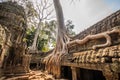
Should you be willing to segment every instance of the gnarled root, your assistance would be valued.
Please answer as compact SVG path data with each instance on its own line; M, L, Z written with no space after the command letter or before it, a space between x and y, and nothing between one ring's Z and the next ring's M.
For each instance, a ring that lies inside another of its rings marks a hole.
M119 29L115 28L113 30L101 33L94 35L89 35L84 38L85 39L79 40L78 39L73 41L72 41L66 44L69 46L74 44L78 44L82 45L86 43L90 40L93 40L101 38L105 38L106 39L106 43L104 44L94 45L92 48L94 49L104 47L109 46L113 43L111 43L111 39L110 34L116 33L120 33Z
M60 73L61 70L61 62L62 56L66 55L65 54L58 52L55 54L54 55L54 51L53 53L49 55L46 57L45 57L44 61L46 65L46 70L50 73L52 73L55 77L59 78L60 76L61 71Z

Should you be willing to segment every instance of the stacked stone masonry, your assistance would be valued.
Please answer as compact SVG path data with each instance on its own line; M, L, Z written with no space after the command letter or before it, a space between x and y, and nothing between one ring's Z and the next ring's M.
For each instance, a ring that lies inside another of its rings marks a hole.
M107 17L95 24L91 26L85 30L81 32L77 35L73 38L75 39L82 39L86 36L90 34L95 34L103 32L111 29L116 26L120 25L120 10L118 10L118 11Z
M0 67L2 64L3 72L6 74L17 74L29 72L30 55L27 55L26 49L27 47L26 43L23 40L24 36L25 38L27 25L26 19L26 15L23 7L19 5L15 2L2 2L4 3L0 3L0 25L5 32L5 38L4 43L2 43L3 50L0 56L0 59L2 63L1 62Z

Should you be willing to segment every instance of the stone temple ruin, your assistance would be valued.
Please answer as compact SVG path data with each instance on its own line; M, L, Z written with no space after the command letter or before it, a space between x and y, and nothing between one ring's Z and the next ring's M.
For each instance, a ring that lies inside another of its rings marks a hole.
M63 73L63 77L66 77L73 80L120 80L120 44L120 11L118 11L107 17L101 21L90 27L76 36L75 35L74 39L87 40L84 44L76 44L69 47L69 52L68 56L65 57L62 65L63 69L66 69L66 72L62 72L61 70L61 73ZM90 35L97 36L101 35L99 34L104 34L105 32L108 36L108 39L106 36L102 37L94 38L89 38ZM68 75L71 71L71 74L72 78ZM108 45L105 44L109 43L108 44ZM89 40L86 39L88 38Z
M70 80L120 80L120 10L119 10L101 21L90 27L74 37L72 42L71 40L70 45L68 48L69 53L65 56L63 57L61 67L61 73L57 74L61 74L61 78L64 78ZM4 74L8 75L12 73L14 74L27 73L29 72L29 62L31 65L31 67L37 67L37 69L40 69L45 70L45 65L43 61L44 57L51 53L51 51L46 53L36 52L34 52L28 54L26 47L26 45L23 39L25 36L25 32L27 27L25 13L23 8L15 3L8 3L4 2L6 3L0 3L0 35L0 44L3 48L4 47L1 53L0 54L0 64L2 64L3 72ZM98 37L96 39L95 35L96 36ZM29 54L33 55L31 56ZM31 57L31 62L30 60Z
M28 55L27 54L26 48L27 46L23 40L23 38L24 38L27 25L26 24L26 20L25 13L23 7L22 7L15 3L9 2L2 2L4 3L0 3L0 30L2 31L0 31L2 35L0 35L1 37L1 41L0 45L2 46L1 49L2 47L2 52L0 54L0 65L3 69L3 73L8 74L13 73L13 74L29 72L29 66L30 56Z
M79 34L75 36L73 42L71 40L71 43L69 49L69 54L62 59L61 72L61 78L64 78L70 80L120 80L120 10L100 21L87 29L83 31ZM31 60L31 64L35 66L39 69L40 68L44 69L44 60L43 62L44 57L51 53L52 52L43 53L39 54L39 51L37 54L31 53L33 55ZM99 36L100 37L96 38L95 38L95 36ZM78 43L76 39L80 39L78 41ZM80 42L84 41L83 42L83 43ZM99 35L104 35L102 36Z

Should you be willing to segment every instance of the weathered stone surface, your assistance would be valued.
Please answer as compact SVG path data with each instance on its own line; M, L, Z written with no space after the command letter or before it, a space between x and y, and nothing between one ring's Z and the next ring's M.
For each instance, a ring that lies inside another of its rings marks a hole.
M26 44L23 40L23 39L25 36L27 26L26 23L26 17L24 9L21 6L14 2L15 3L11 2L2 2L4 3L0 3L0 24L3 29L4 29L5 33L5 39L4 43L2 43L3 50L2 53L2 57L1 55L0 60L1 58L0 63L1 61L0 66L1 64L4 70L3 72L7 74L7 73L10 74L8 73L12 74L11 73L15 74L20 73L24 73L29 72L29 64L30 58L27 54L26 56L27 52L26 50L27 46Z
M119 37L120 37L119 33L120 33L119 29L120 31L120 26L117 26L112 29L114 30L109 30L105 32L96 34L94 35L90 35L85 37L84 39L80 40L76 40L72 41L69 45L71 44L72 46L68 46L69 55L71 53L78 52L82 51L96 49L97 49L101 48L96 46L100 46L101 44L101 46L105 44L109 41L111 43L107 44L110 46L111 45L115 45L120 43ZM109 32L110 32L112 33L106 36L109 36L110 39L108 41L108 37L106 40L105 38L103 34L107 34ZM99 38L94 38L96 39L92 38L92 36L95 37L93 36L97 37L98 34L98 36L101 35L102 36L103 35L103 37ZM86 41L84 40L88 40L83 44L80 42L82 42ZM119 32L113 32L113 33L111 32L115 30ZM104 57L106 55L105 53ZM108 46L103 46L106 47ZM73 43L74 45L72 45Z
M111 63L117 61L119 62L119 56L116 57L116 54L117 56L120 52L117 52L120 50L115 51L114 48L118 47L116 46L110 46L112 47L108 47L97 50L96 51L94 50L80 51L82 52L73 53L73 57L72 61L73 59L75 63ZM112 51L113 48L114 51Z
M120 32L116 33L113 33L109 35L111 39L111 45L94 49L92 47L95 45L102 44L106 43L106 39L104 37L102 38L90 40L84 44L78 45L80 44L75 44L68 46L68 53L64 58L63 56L62 62L62 66L67 66L71 67L71 66L75 68L81 68L93 70L97 70L102 71L103 75L105 76L106 80L118 80L118 75L120 67L119 64L120 66ZM93 35L105 32L110 31L114 28L115 28L120 31L120 10L107 17L101 21L90 27L74 37L73 40L78 39L82 40L83 39L87 36L89 35ZM76 79L76 76L73 75L73 78Z
M73 38L75 39L82 39L86 36L90 34L95 34L103 32L111 29L116 26L119 26L120 24L120 10L107 17L97 23L92 26L91 26L85 30L81 32L77 35Z

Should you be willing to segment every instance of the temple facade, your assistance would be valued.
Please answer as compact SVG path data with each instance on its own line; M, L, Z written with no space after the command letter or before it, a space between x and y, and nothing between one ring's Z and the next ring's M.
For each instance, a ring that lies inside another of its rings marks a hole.
M120 80L120 10L116 12L102 20L85 30L81 32L73 38L73 40L67 45L71 45L68 48L68 53L64 58L63 56L61 67L61 78L64 78L70 80ZM36 64L38 69L44 69L44 64L42 60L44 59L45 55L50 54L50 52L41 54L39 54L39 52L35 54L32 54L35 56L32 56L31 64Z

